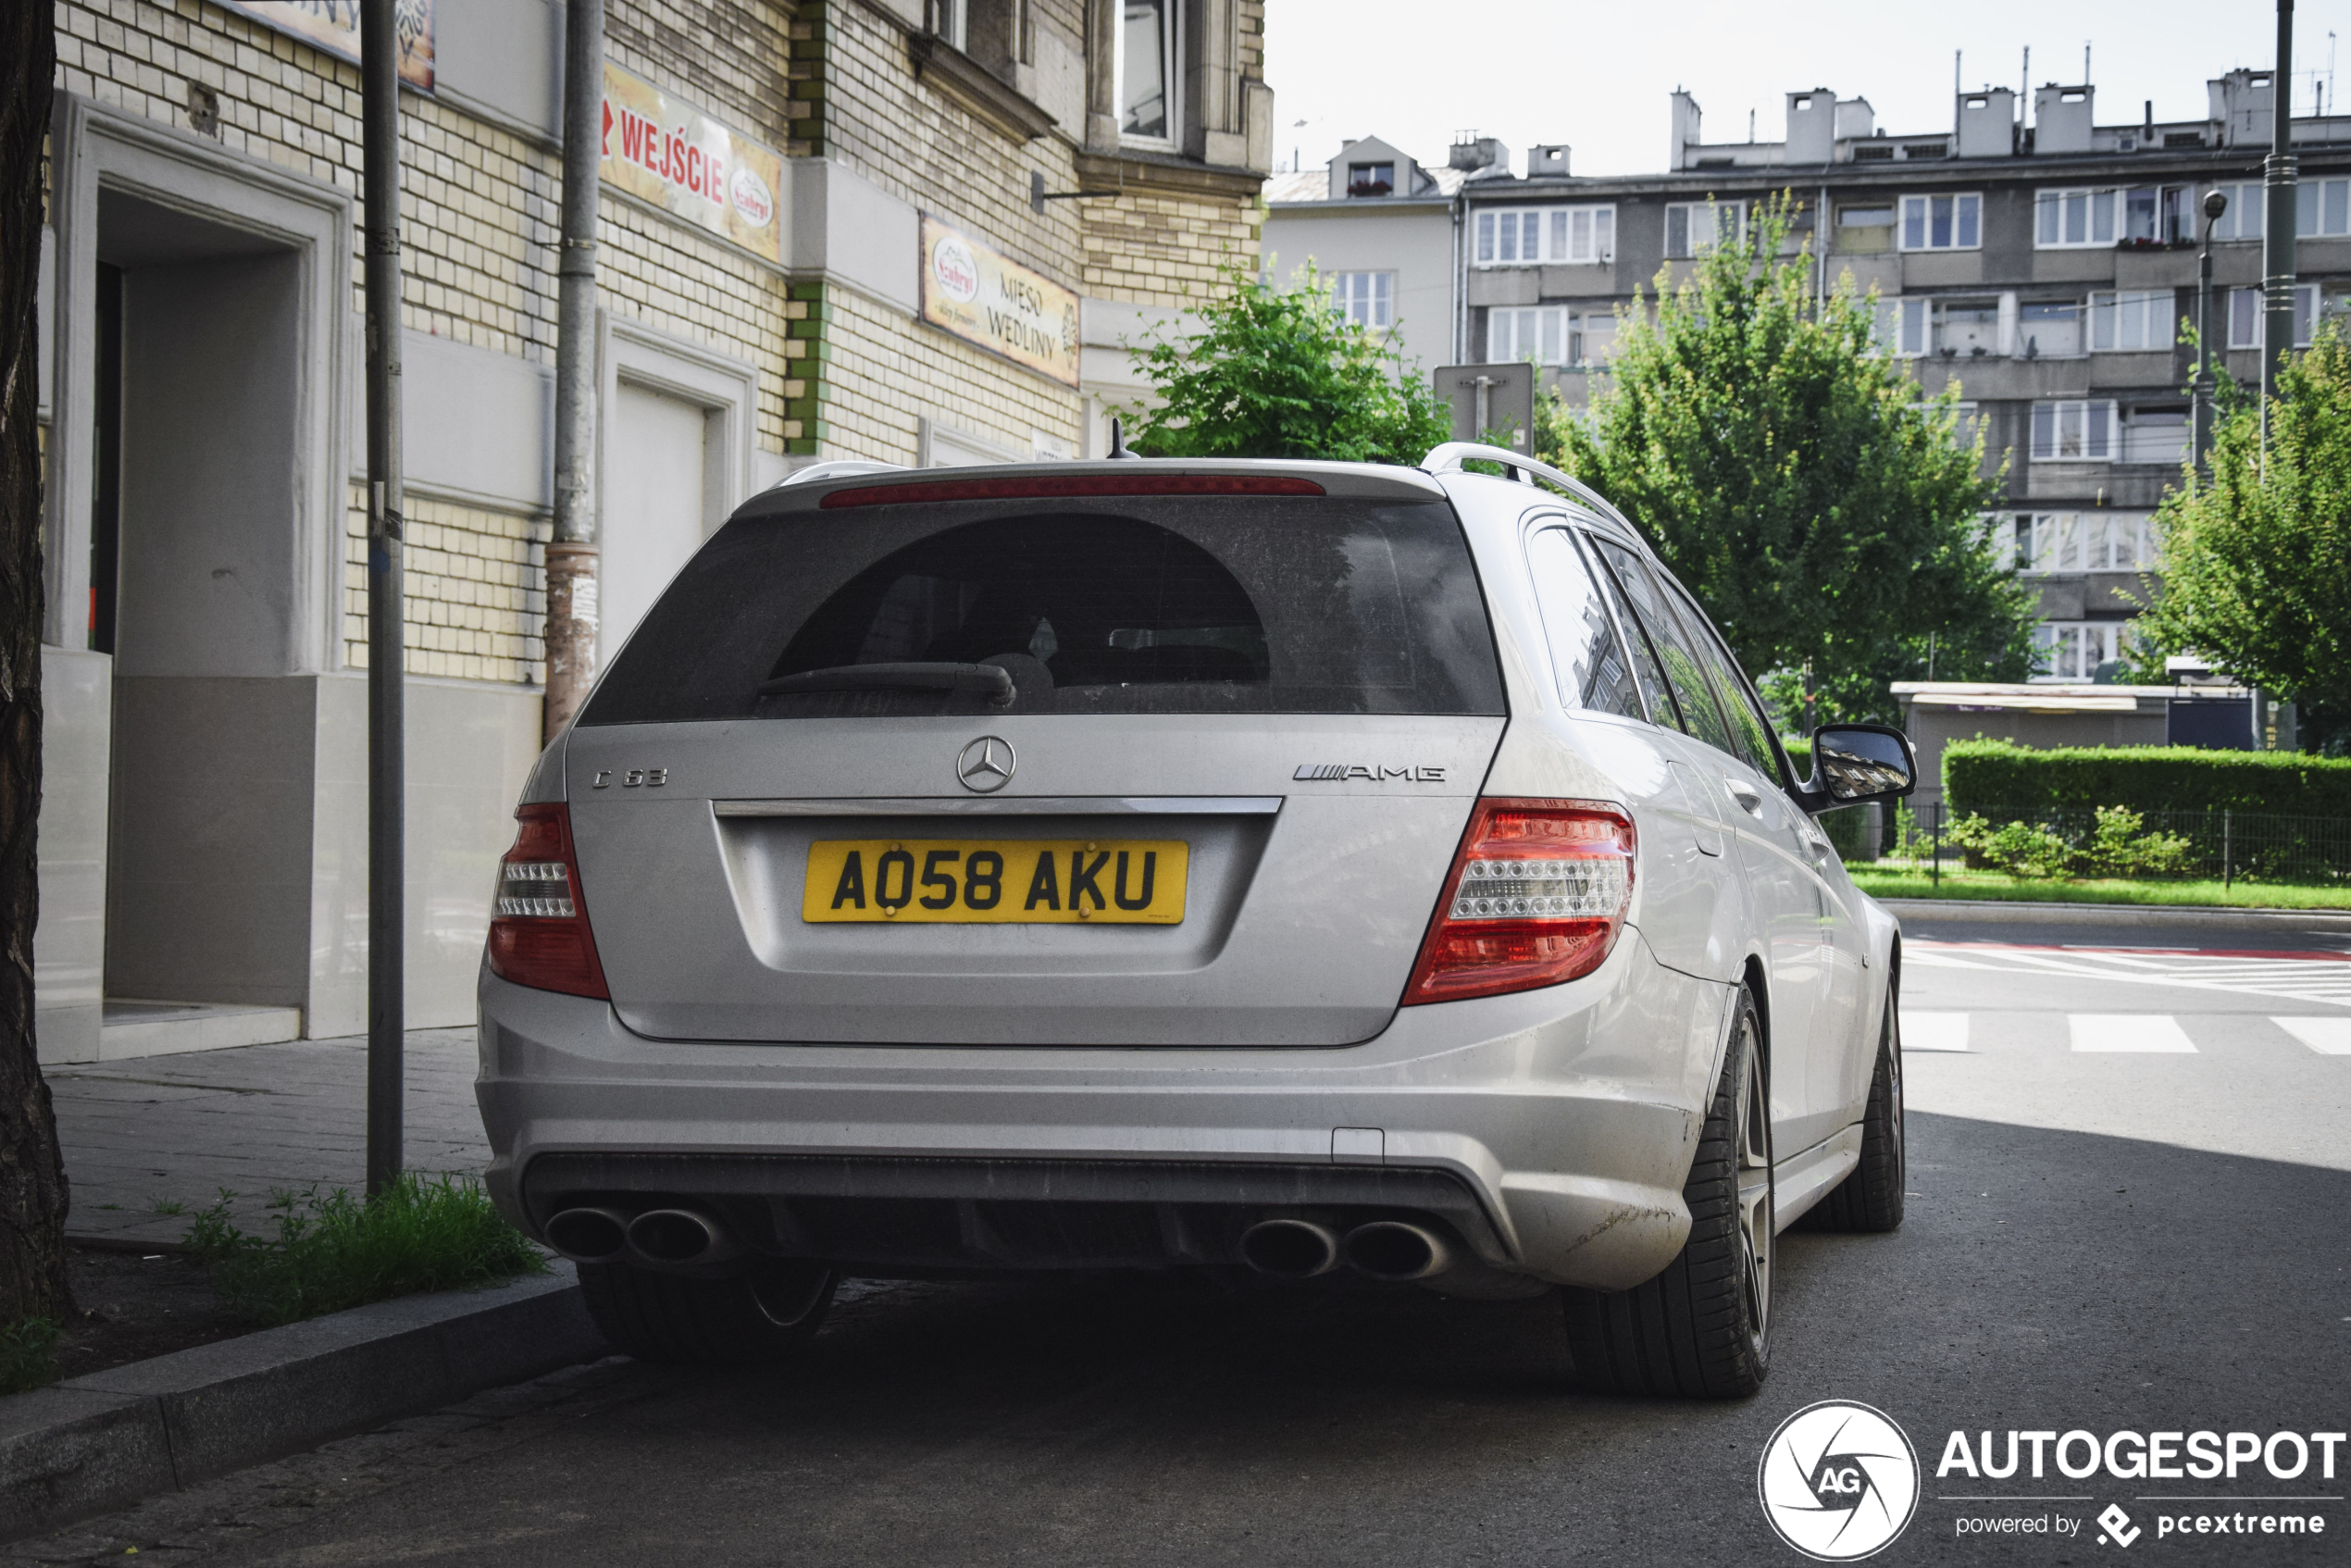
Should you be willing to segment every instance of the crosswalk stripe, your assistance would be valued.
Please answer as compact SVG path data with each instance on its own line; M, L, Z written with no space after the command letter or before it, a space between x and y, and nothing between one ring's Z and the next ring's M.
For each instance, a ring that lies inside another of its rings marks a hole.
M2196 1050L2173 1016L2155 1014L2068 1014L2072 1051L2078 1053L2196 1053Z
M2186 953L2162 955L2083 951L2030 951L1968 944L1936 944L1922 940L1906 947L1905 961L1931 967L1989 970L2046 977L2074 976L2148 985L2271 997L2333 1006L2351 1006L2351 963L2310 958L2261 959Z
M1904 1009L1901 1017L1902 1048L1908 1052L1968 1052L1970 1049L1968 1042L1970 1015L1963 1012L1922 1012Z
M2273 1016L2270 1020L2317 1052L2331 1055L2351 1056L2351 1019L2296 1016Z

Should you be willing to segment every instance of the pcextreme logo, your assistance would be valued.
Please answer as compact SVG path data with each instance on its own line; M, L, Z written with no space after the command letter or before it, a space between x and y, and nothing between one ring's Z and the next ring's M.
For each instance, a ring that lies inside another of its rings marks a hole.
M1901 1428L1874 1407L1828 1400L1804 1408L1784 1421L1765 1445L1758 1474L1759 1497L1767 1520L1787 1546L1816 1562L1845 1562L1870 1557L1897 1538L1914 1516L1922 1486L1917 1454Z

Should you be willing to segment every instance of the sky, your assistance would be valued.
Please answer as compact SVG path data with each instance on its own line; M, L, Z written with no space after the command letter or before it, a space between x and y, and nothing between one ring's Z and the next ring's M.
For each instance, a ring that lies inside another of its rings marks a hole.
M1320 166L1348 139L1377 134L1424 163L1440 165L1458 131L1500 137L1521 174L1530 144L1568 142L1574 175L1639 174L1666 168L1670 92L1682 86L1698 98L1707 142L1745 141L1751 109L1759 141L1784 138L1785 93L1821 87L1871 101L1880 131L1914 135L1951 129L1954 50L1966 90L2020 83L2028 45L2033 84L2081 82L2084 44L2090 46L2096 124L2136 123L2151 97L2157 120L2205 118L2207 80L2237 66L2267 69L2274 64L2275 8L2258 0L1797 0L1797 5L1683 0L1632 9L1557 0L1480 0L1433 14L1422 0L1267 0L1266 77L1275 91L1277 167ZM2343 71L2351 76L2351 0L2301 0L2295 9L2295 113L2310 114L2313 91L2326 91L2332 31Z

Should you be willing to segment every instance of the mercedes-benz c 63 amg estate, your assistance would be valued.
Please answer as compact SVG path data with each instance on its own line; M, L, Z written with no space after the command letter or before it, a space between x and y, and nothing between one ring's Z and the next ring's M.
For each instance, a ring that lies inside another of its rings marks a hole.
M1750 1392L1769 1368L1775 1236L1799 1218L1864 1231L1900 1223L1904 1164L1896 921L1851 885L1815 815L1910 790L1913 754L1894 730L1823 728L1800 781L1724 642L1623 516L1572 479L1495 449L1447 446L1416 468L1320 463L1132 460L922 473L867 464L820 465L742 505L670 584L529 779L500 879L480 987L480 1102L494 1151L490 1188L511 1219L576 1263L596 1319L620 1348L664 1360L752 1360L785 1352L816 1330L838 1276L947 1277L1022 1271L1219 1269L1300 1279L1339 1270L1471 1296L1560 1295L1574 1366L1587 1387L1693 1396Z

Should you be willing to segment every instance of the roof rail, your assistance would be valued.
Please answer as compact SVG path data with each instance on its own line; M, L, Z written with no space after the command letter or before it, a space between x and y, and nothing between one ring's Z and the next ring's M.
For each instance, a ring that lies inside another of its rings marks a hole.
M1514 471L1521 482L1533 483L1536 479L1563 490L1595 506L1606 516L1632 527L1615 507L1584 483L1548 465L1504 448L1480 443L1455 442L1439 444L1426 454L1419 467L1432 475L1462 471L1467 460L1491 462Z
M778 487L818 480L840 479L871 474L905 471L906 466L863 459L832 459L811 464L796 470L778 482Z

